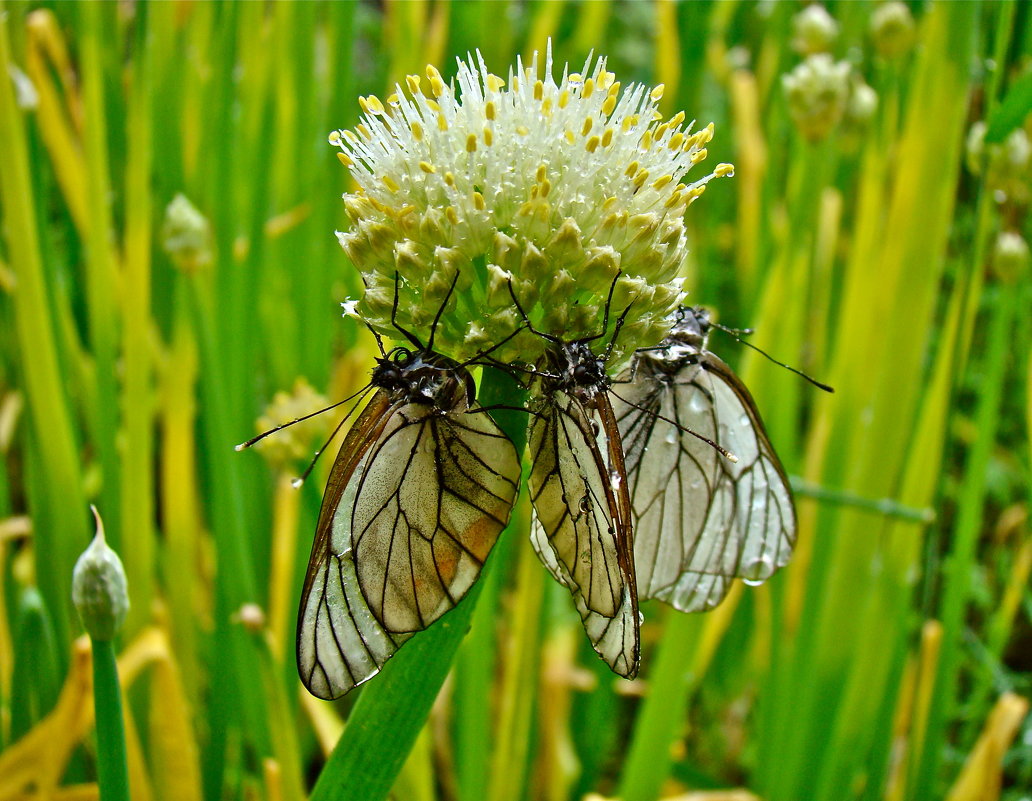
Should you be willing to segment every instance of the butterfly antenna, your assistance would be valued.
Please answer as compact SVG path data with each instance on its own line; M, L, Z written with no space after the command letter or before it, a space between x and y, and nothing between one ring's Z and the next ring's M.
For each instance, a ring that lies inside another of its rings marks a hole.
M621 330L625 322L627 316L636 298L631 301L621 314L614 327L614 332L611 340L603 355L603 360L608 360L615 346L616 341Z
M527 328L526 324L518 327L511 333L501 340L487 349L460 363L458 367L466 367L477 362L501 347ZM489 361L495 366L505 363L493 359Z
M294 419L286 423L273 427L246 441L235 446L235 450L239 452L252 446L266 437L299 423L324 413L350 401L368 390L368 385L362 389L348 397L340 401L308 414ZM344 417L345 421L353 409Z
M431 327L430 338L425 350L432 352L435 337L438 324L458 281L459 275L459 270L457 270L446 295L434 318Z
M318 459L334 439L350 416L358 406L356 403L338 423L334 428L332 432L322 445L314 454L307 467L301 475L291 481L291 485L296 489L300 488L313 470ZM367 387L361 392L365 392L371 387Z
M714 441L683 425L652 410L631 402L622 397L616 393L610 388L609 392L621 401L631 407L671 424L681 431L690 434L710 446L732 463L736 463L739 461L737 456Z
M515 293L511 276L508 278L508 286L510 295L517 310L526 324L526 329L532 333L554 343L561 343L560 338L550 334L535 329L528 315L520 303Z
M753 329L737 329L729 328L719 324L710 322L712 326L721 330L728 334L738 342L756 351L773 363L786 369L796 374L818 388L829 393L834 393L834 388L817 380L800 370L782 362L774 358L769 354L757 346L747 340L743 339L741 335L751 333Z
M598 339L604 337L608 327L608 322L611 304L616 284L623 270L618 270L610 286L603 312L603 322L601 332L592 336L584 338L581 342L590 342Z
M375 339L382 357L386 359L387 353L384 347L381 335L366 321L364 321L367 328Z
M404 328L397 322L397 314L399 303L399 292L400 278L399 273L395 270L394 278L395 290L392 307L391 323L399 331L412 343L421 351L425 348L415 335Z

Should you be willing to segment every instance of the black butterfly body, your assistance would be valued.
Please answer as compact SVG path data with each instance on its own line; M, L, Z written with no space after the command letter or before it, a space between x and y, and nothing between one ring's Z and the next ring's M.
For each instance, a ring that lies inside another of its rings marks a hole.
M618 380L619 390L613 401L623 441L635 538L634 553L640 597L658 598L687 613L712 608L726 596L734 577L759 584L787 563L796 539L796 521L789 483L748 390L724 362L706 348L712 324L703 308L680 308L670 335L657 347L636 352L629 370ZM734 454L738 460L728 459L721 450Z

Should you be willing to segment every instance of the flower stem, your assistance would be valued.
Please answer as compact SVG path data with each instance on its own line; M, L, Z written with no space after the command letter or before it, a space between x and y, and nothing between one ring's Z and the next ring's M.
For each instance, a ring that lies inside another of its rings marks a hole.
M97 767L101 801L129 801L130 797L121 693L114 649L112 641L92 639L92 654L97 745Z

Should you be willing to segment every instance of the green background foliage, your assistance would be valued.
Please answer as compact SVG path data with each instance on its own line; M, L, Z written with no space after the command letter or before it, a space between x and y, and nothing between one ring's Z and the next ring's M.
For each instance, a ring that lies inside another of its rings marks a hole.
M781 82L804 58L792 44L797 3L730 2L11 3L0 9L0 798L97 797L88 649L70 603L71 566L91 537L88 503L96 503L128 574L132 610L116 646L126 697L128 770L134 799L368 798L559 801L592 793L638 801L698 790L701 798L840 799L1027 798L1032 782L1032 738L1026 700L1032 691L1032 541L1029 536L1032 301L1029 262L997 255L1000 232L1028 236L1030 11L1024 3L912 3L914 42L893 56L872 28L878 2L828 3L840 31L827 47L878 95L873 115L840 120L820 138L800 133ZM234 452L277 393L302 380L335 401L366 383L374 348L338 308L361 284L332 234L346 223L339 197L349 186L326 133L356 124L358 94L387 94L394 82L434 62L450 78L456 57L478 47L496 74L551 39L558 63L604 53L619 80L667 84L663 111L717 124L709 163L735 162L736 178L718 182L687 212L692 251L684 269L693 302L713 306L726 324L756 327L755 343L837 387L828 397L716 333L711 344L749 384L799 493L800 539L792 564L761 588L738 587L716 612L686 617L655 604L644 607L642 676L631 684L615 678L592 654L566 591L547 579L527 540L529 512L522 501L474 593L456 610L404 648L376 680L334 705L312 700L301 687L293 665L293 619L328 459L299 492L289 486L309 457ZM181 193L209 221L198 259L165 249L166 208ZM964 150L974 122L985 120L993 143Z

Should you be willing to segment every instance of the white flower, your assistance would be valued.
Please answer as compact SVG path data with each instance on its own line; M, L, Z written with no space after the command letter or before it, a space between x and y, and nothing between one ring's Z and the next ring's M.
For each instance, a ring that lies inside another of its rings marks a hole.
M713 177L732 174L733 166L724 164L693 182L682 182L690 168L705 158L712 125L693 132L682 111L664 122L656 107L663 87L621 86L603 58L555 81L549 50L542 73L536 55L528 68L519 60L506 81L488 71L480 54L458 63L457 79L449 86L434 66L427 66L427 82L413 75L384 103L374 97L360 98L364 114L355 131L335 131L329 136L359 188L343 197L353 226L337 237L363 276L366 290L359 309L370 323L386 335L397 336L390 319L395 296L395 275L399 276L398 323L425 336L457 273L458 282L435 339L437 349L454 358L468 358L504 338L522 322L510 296L509 282L536 328L570 339L598 332L607 295L618 273L609 325L633 301L620 342L628 349L657 343L666 332L666 316L683 298L677 276L686 252L684 211ZM534 361L546 343L528 331L494 354L500 358Z

